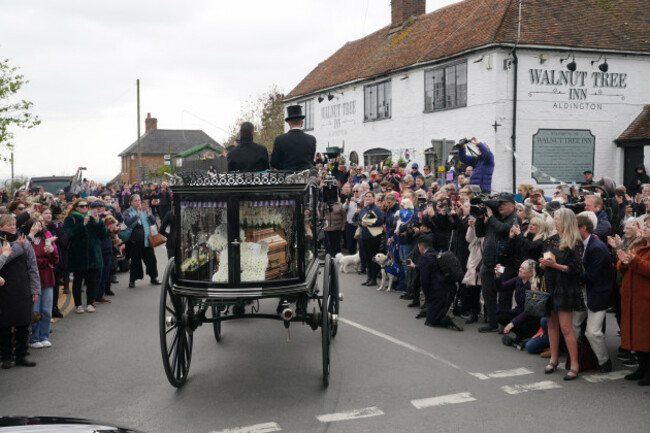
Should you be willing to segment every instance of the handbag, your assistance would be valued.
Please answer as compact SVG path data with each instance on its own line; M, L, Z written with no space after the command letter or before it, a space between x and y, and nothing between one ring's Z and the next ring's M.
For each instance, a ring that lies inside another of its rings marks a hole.
M138 222L137 218L131 225L132 226L126 226L126 224L122 222L122 227L123 227L118 233L118 237L125 243L129 241L131 237L133 231Z
M164 235L160 234L158 228L157 224L149 226L150 233L147 239L150 247L154 248L165 243L166 242L166 238Z
M524 312L528 315L535 317L546 317L550 314L551 300L551 294L547 291L545 277L542 277L542 281L541 290L535 290L531 289L525 291L525 305Z

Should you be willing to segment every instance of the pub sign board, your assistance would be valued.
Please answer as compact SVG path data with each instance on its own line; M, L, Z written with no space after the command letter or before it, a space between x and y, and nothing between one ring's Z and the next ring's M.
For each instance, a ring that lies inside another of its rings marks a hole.
M584 171L588 170L593 171L595 150L595 137L590 130L564 129L538 129L537 133L533 135L532 150L532 161L531 176L536 180L538 184L579 183L584 180Z

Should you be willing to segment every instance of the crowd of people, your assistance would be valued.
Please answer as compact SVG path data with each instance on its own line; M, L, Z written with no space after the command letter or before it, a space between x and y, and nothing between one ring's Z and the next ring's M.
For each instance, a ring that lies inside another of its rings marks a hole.
M35 362L27 359L28 349L50 348L51 323L54 318L63 318L58 299L60 293L72 293L76 314L95 313L98 304L109 304L115 294L111 285L118 282L116 275L119 260L129 260L129 288L135 288L136 281L144 278L143 261L152 285L160 285L155 254L149 242L149 236L159 217L163 222L160 233L167 236L170 219L172 196L167 184L141 184L107 186L84 180L79 191L73 194L60 189L53 194L44 191L42 187L35 186L29 191L22 189L17 191L12 199L2 203L0 207L0 243L2 250L0 257L0 355L3 369L11 368L13 360L18 366L35 366ZM85 286L85 301L81 295Z
M620 331L620 344L616 356L635 371L624 377L650 386L650 332L647 327L650 310L650 179L640 166L633 185L616 187L611 181L594 182L592 172L586 171L583 185L558 185L551 198L540 188L521 184L515 193L491 194L494 158L488 146L472 138L474 152L467 152L468 139L458 144L459 163L444 182L433 174L430 166L411 163L409 171L397 164L366 167L344 163L338 156L328 159L317 153L311 162L301 155L289 169L298 170L314 165L324 187L335 182L338 190L337 201L323 206L324 220L321 243L332 257L345 250L350 257L358 255L359 273L366 276L361 285L374 288L386 273L393 275L395 289L427 326L464 331L460 318L467 324L478 323L479 333L500 333L502 344L549 358L544 373L556 373L562 352L568 354L566 380L572 380L589 367L582 362L591 354L597 371L610 372L613 364L605 340L606 312L614 312ZM59 291L72 289L76 313L93 313L98 303L110 303L117 259L124 254L131 259L129 288L144 277L143 261L152 285L159 284L155 254L148 240L158 216L162 221L161 234L170 223L172 195L167 185L141 184L104 187L85 180L77 194L68 198L63 190L54 195L38 190L18 191L13 199L0 209L0 345L3 367L36 365L26 357L28 348L50 348L50 319L62 316L57 307ZM268 170L268 152L254 152L252 124L242 124L242 145L228 155L230 168ZM303 117L297 108L287 119L293 129L276 140L271 166L279 167L296 140L308 139L298 133ZM530 306L529 293L546 292L541 313ZM86 285L86 301L82 300L82 285ZM314 149L316 140L306 142ZM175 250L168 245L168 257Z
M650 305L650 185L643 167L639 168L637 188L629 192L625 186L616 187L609 182L594 183L591 171L585 172L585 181L580 185L559 185L550 198L543 189L521 184L516 193L490 194L493 158L488 146L474 142L480 151L469 158L461 147L459 169L449 181L442 182L432 174L431 167L412 163L409 170L398 166L364 167L342 163L338 157L329 159L317 153L315 161L324 185L332 177L340 188L339 202L325 208L324 247L332 257L344 251L349 256L359 255L359 273L364 275L362 286L377 287L382 272L392 273L396 280L392 289L402 292L400 298L410 301L408 307L421 309L416 316L426 325L463 331L461 319L467 324L477 323L480 333L500 333L502 344L549 358L544 373L551 374L557 370L561 354L566 353L568 358L565 380L573 380L583 371L591 369L605 373L612 371L612 356L616 356L627 367L637 369L624 378L650 386L648 316ZM606 312L614 313L620 329L620 348L611 355L605 343ZM545 291L551 295L543 314L526 313L526 291ZM450 264L447 252L451 252L462 268L462 278L448 278ZM596 363L592 366L578 364L586 356L589 352ZM378 256L388 258L382 262L374 259Z

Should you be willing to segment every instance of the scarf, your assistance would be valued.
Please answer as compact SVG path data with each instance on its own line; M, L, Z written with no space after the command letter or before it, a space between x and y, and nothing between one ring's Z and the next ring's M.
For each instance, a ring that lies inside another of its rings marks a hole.
M17 240L18 236L18 234L12 234L8 232L0 230L0 241L4 242L5 236L8 242L14 242Z

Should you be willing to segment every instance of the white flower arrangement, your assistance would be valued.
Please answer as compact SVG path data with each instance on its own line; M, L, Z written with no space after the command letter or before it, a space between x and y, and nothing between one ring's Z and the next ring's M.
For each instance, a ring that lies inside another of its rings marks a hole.
M242 282L258 281L264 281L266 277L266 270L268 266L268 246L265 242L261 241L257 243L249 242L243 242L240 246L241 257L240 255L241 279ZM222 254L218 271L213 274L212 279L213 282L223 283L228 282L228 261L227 254Z

